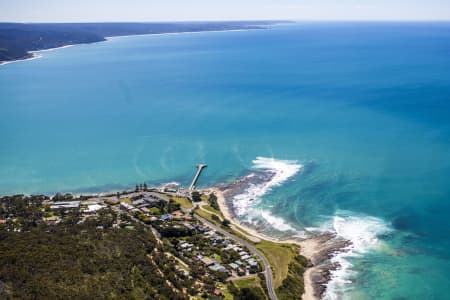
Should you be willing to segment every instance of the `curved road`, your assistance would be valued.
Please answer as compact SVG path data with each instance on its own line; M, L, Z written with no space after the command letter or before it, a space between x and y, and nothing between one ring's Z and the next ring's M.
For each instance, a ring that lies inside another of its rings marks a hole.
M266 284L268 292L269 298L272 300L278 300L274 290L272 276L272 272L268 261L262 252L261 252L248 242L238 237L219 227L202 217L196 214L194 214L195 217L209 227L224 235L242 245L246 247L263 262L265 271L264 270L266 280Z

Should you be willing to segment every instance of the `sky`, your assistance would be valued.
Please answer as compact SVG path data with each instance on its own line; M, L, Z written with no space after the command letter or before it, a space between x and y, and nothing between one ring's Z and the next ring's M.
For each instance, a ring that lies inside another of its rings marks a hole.
M318 20L391 20L403 21L412 20L450 20L450 0L158 0L14 0L0 0L0 22L126 22L212 20L244 20L281 19L305 21Z

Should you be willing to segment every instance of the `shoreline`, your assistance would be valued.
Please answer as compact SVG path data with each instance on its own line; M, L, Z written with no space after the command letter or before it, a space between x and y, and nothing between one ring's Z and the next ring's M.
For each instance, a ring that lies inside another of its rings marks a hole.
M30 57L17 59L8 61L4 61L0 62L0 66L1 66L13 63L28 61L40 58L44 57L43 56L43 55L39 53L44 52L50 52L56 50L62 49L64 48L68 48L79 44L68 44L70 45L65 45L63 46L45 49L39 50L32 50L27 52L32 56Z
M317 235L302 239L281 239L268 236L247 225L242 223L234 217L234 213L230 211L230 207L226 197L227 190L215 187L208 189L216 194L219 207L225 219L229 220L232 225L237 228L239 232L245 231L251 237L276 243L294 244L300 247L300 254L305 257L310 261L310 265L305 271L303 276L304 284L304 293L301 298L304 300L316 300L321 299L326 288L326 284L330 281L330 271L337 269L338 265L330 263L329 260L335 252L342 250L348 245L348 241L340 240L336 240L336 235L332 233L326 233Z
M170 35L176 35L189 34L206 33L210 33L231 32L249 31L256 30L263 30L267 28L252 28L250 29L231 29L215 30L193 31L168 32L164 33L165 32L157 33L133 34L128 35L108 36L104 37L107 41L115 39L130 37L141 36L149 36Z
M229 32L247 31L256 30L262 30L268 28L251 28L249 29L231 29L215 30L193 31L170 32L138 34L122 35L114 36L110 36L102 37L105 39L100 41L89 43L70 44L57 47L39 50L31 50L27 52L33 56L30 57L22 58L6 61L0 61L0 67L8 64L27 61L37 59L44 56L36 53L43 52L48 52L78 45L89 44L93 44L105 42L116 39L129 37L142 36L168 35L190 34L205 33L212 32L210 33Z

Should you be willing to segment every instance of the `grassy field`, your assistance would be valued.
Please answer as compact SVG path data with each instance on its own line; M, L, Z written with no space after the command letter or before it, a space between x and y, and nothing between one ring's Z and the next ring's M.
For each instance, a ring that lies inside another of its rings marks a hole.
M132 203L132 200L129 198L124 198L120 199L120 201L125 203L130 204Z
M180 204L183 208L190 209L194 206L193 205L191 201L187 198L186 197L170 196L170 198L174 200L176 203Z
M211 222L220 227L221 226L221 222L218 222L212 218L212 214L211 214L199 209L198 209L194 212L196 213L202 217L206 219Z
M209 211L219 216L223 219L224 219L223 215L222 215L221 211L215 209L209 205L203 205L203 207L204 209Z
M255 244L255 247L265 254L266 258L268 259L271 266L272 267L274 284L275 288L277 288L281 285L283 280L287 277L289 264L299 252L298 247L294 245L286 244L281 244L263 240L259 243Z
M229 292L226 285L222 283L217 283L217 287L218 287L222 290L224 297L225 300L231 300L235 299L233 295Z
M233 280L234 285L239 289L248 288L260 290L258 294L266 296L266 294L261 284L261 280L258 276L254 276L256 277L242 279L238 280Z

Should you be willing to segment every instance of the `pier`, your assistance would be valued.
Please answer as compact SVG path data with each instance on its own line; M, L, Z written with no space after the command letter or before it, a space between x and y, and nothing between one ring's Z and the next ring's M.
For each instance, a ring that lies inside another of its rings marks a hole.
M189 190L194 190L199 177L203 169L207 167L207 165L205 164L200 164L198 165L197 166L197 171L189 188Z

